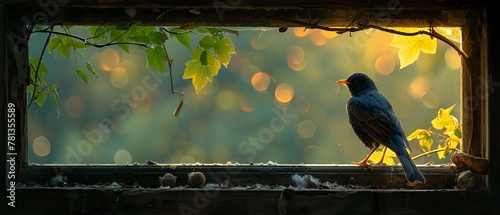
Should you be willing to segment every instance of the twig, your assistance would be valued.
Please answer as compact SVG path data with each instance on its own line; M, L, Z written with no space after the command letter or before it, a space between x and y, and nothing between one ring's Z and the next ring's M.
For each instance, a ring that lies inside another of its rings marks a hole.
M34 79L35 83L39 77L38 75L40 66L46 49L49 42L50 38L52 35L52 33L49 33L49 35L47 36L46 40L42 49L42 53L40 54L40 58L37 64L35 71L35 75ZM34 100L37 87L38 84L34 85L32 94L28 107L29 108ZM53 30L54 26L53 24L50 28L51 30L50 32Z
M334 27L321 26L317 24L307 24L309 23L293 20L289 20L289 22L302 25L310 29L318 29L326 31L333 31L339 34L342 34L348 32L355 32L372 28L372 29L376 29L382 31L394 34L405 36L414 36L424 34L438 39L447 44L457 51L460 56L464 59L466 64L469 64L469 59L466 53L461 50L456 44L444 36L435 31L432 27L429 32L423 30L415 32L404 32L375 25L368 24L358 27L348 27L344 28Z
M443 148L441 148L433 150L417 155L413 157L412 156L412 160L415 160L422 157L429 155L433 153L437 153L438 152L443 151L445 150L444 146ZM455 148L451 148L448 150L455 151L460 151L459 149Z
M111 42L103 44L98 44L90 42L88 38L85 38L81 37L71 34L61 32L44 30L38 30L40 31L35 31L32 33L45 33L61 35L70 37L81 41L84 42L85 45L94 46L92 47L100 48L115 45L123 45L121 44L129 45L133 45L140 46L148 48L148 46L147 45L142 43L124 42Z

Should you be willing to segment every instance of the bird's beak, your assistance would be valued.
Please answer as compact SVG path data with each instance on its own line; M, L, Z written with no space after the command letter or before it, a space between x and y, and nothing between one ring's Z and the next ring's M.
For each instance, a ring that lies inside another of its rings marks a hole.
M341 79L343 80L339 80L336 82L340 84L347 85L351 83L349 82L345 79Z

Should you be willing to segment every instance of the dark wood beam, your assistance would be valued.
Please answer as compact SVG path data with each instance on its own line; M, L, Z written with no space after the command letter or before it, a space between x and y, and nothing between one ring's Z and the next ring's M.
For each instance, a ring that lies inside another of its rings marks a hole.
M278 214L278 209L287 214L447 214L500 214L500 209L497 202L486 200L491 199L486 191L435 190L431 191L420 191L410 192L402 190L312 190L304 189L286 190L286 204L279 199L283 191L270 189L245 189L245 193L240 189L203 190L190 188L184 189L171 189L119 188L107 187L95 188L38 188L26 189L22 188L18 189L19 208L19 214L183 214Z
M418 27L441 26L461 26L466 20L461 11L478 8L478 3L456 4L457 3L430 0L426 1L411 1L407 0L399 1L295 1L243 1L236 5L237 1L148 1L71 1L58 1L54 0L44 4L38 4L39 1L6 1L10 7L22 7L22 22L41 24L88 25L113 25L119 22L135 20L140 20L142 25L180 25L190 22L197 26L213 26L300 27L317 24L324 26L355 26L364 23L388 26L413 26ZM236 2L232 4L228 2Z
M198 165L77 165L49 165L31 166L27 168L20 182L32 185L43 185L50 184L52 178L58 175L67 178L66 182L73 185L86 184L109 184L113 182L120 183L130 186L137 184L144 187L159 187L159 177L166 173L170 173L177 177L177 186L187 185L188 174L194 171L200 171L204 173L208 183L229 184L233 186L241 186L257 184L279 185L288 186L293 184L291 175L298 174L308 174L324 182L328 181L332 183L336 182L341 185L367 187L376 189L383 188L415 188L408 185L401 166L375 166L370 168L353 165L219 165L202 164ZM416 188L423 189L452 189L456 184L455 180L457 171L454 167L421 166L420 168L428 182L424 184L419 184Z

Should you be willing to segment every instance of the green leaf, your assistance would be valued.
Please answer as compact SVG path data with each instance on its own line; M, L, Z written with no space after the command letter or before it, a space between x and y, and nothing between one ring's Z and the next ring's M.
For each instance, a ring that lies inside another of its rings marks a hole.
M224 38L224 39L216 41L216 44L214 48L215 53L219 61L220 61L226 68L231 58L231 54L235 54L235 50L234 46L232 42L229 38Z
M98 42L96 41L102 40L105 42L107 42L107 40L105 40L106 32L107 32L112 28L105 26L91 26L89 30L89 34L91 35L93 43L94 42Z
M147 35L147 36L150 42L153 44L161 45L161 44L165 43L166 39L164 35L162 33L155 31L151 32Z
M178 41L190 50L191 50L191 43L189 35L189 31L184 30L180 29L174 29L171 31L175 33L170 34L173 35Z
M38 78L35 80L36 71L34 69L30 69L30 76L33 81L39 85L43 85L44 81L44 75L49 73L43 61L40 61L40 57L35 57L37 58L29 59L29 61L32 66L32 67L36 69L39 62L41 63L40 64L40 66L38 68Z
M93 68L91 64L89 63L91 62L86 62L86 66L87 70L91 72L94 76L94 77L99 78L97 73L96 72Z
M111 29L110 32L110 41L113 41L118 43L122 42L126 42L130 33L130 31L126 31L126 32L122 30ZM118 44L118 48L119 47L126 52L129 53L129 45L127 44Z
M27 92L30 94L28 95L32 95L34 89L34 85L32 84L31 84L27 86Z
M199 34L203 34L201 35L205 34L209 33L209 32L206 28L202 27L198 27L193 30Z
M57 50L59 51L61 55L67 58L69 58L71 53L70 42L65 37L61 37L61 43L59 45Z
M56 89L52 84L48 83L45 83L48 85L50 94L50 97L53 103L56 108L57 112L57 116L59 119L60 113L60 108L57 99L58 96L59 98L59 95Z
M87 76L85 72L79 69L75 69L77 70L75 71L77 75L79 75L82 80L89 86L90 86L90 84L88 80Z
M75 49L84 49L90 47L87 45L82 41L74 39L72 39L70 40L71 46Z
M218 28L206 28L206 30L210 32L210 33L214 35L217 34L221 34L222 32L223 31Z
M207 54L207 50L203 50L201 53L200 57L200 61L201 65L208 65L208 61L207 57L208 59Z
M456 129L455 127L454 135L459 138L461 138L461 133L462 135L461 130L458 126Z
M213 81L213 76L217 75L220 68L220 62L216 60L212 52L205 50L201 47L197 47L189 56L193 59L185 63L186 67L183 75L183 79L188 79L192 78L192 83L195 88L197 94L207 83ZM206 57L207 65L202 65L200 59L203 52L205 52L207 56Z
M216 43L216 41L210 36L204 36L199 42L199 46L203 48L208 49L215 47Z
M57 48L61 42L61 40L59 36L54 36L56 37L51 38L47 47L49 52L51 52Z
M165 53L165 52L161 46L157 46L154 48L149 48L146 50L148 53L147 60L148 58L147 65L149 67L151 67L157 71L161 73L163 73L165 68L165 64L167 61L167 57Z
M70 48L70 43L65 36L57 35L52 38L51 38L49 43L48 46L48 51L51 52L57 48L61 55L67 58L69 58L71 49Z
M35 102L37 103L39 107L42 107L46 99L47 95L47 93L43 91L41 91L37 93L36 96Z

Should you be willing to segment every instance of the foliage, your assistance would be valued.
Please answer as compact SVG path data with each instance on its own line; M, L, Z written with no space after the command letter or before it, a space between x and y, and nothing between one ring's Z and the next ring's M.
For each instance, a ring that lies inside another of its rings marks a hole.
M191 50L191 34L197 34L203 36L198 45L191 53L192 60L186 62L186 68L184 72L183 79L191 79L197 93L209 82L210 82L220 69L220 64L227 66L235 49L232 41L223 34L223 31L217 28L208 28L198 27L194 28L190 25L185 25L168 29L163 27L139 26L139 22L124 22L114 26L93 26L89 27L89 33L90 37L84 38L70 34L70 30L71 26L62 26L53 32L54 26L44 29L38 25L35 29L35 33L49 33L47 49L50 52L56 51L66 58L70 58L73 51L75 56L79 55L78 50L90 47L90 46L101 47L116 45L129 54L130 45L140 46L146 54L147 58L147 66L155 70L160 73L164 73L166 66L171 68L173 61L168 54L165 44L171 37L175 38L188 49ZM51 84L44 81L44 75L48 73L46 66L39 58L30 59L31 70L30 75L32 84L27 88L32 97L32 101L34 101L41 107L49 95L59 112L59 106L57 100L58 94L55 87ZM90 86L91 82L88 77L87 73L92 74L95 78L99 77L90 62L86 62L85 66L87 70L85 71L76 66L75 72L86 84Z
M391 41L390 45L394 47L399 48L398 55L400 62L400 69L401 69L415 62L418 58L421 52L429 54L435 54L437 46L437 39L425 34L419 34L414 36L400 35L395 35ZM461 42L461 36L459 28L449 28L440 27L433 29L438 33L444 34L449 39L456 42ZM394 30L404 33L412 33L416 32L425 31L429 32L429 30L425 28L394 28Z
M407 137L409 141L416 139L425 154L437 153L439 159L446 158L450 154L451 150L457 150L457 148L461 142L461 128L458 121L454 116L450 114L455 105L453 105L446 109L440 108L435 118L431 120L431 126L427 129L417 129ZM384 158L384 163L389 164L395 164L393 157L396 157L395 153L388 149ZM377 162L382 158L383 148L373 153L369 160L372 162ZM439 138L437 148L433 150L432 148L434 144L434 138ZM444 130L441 134L433 130Z

